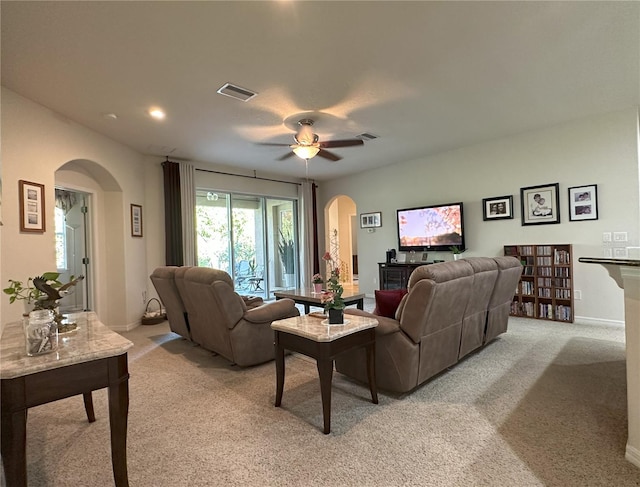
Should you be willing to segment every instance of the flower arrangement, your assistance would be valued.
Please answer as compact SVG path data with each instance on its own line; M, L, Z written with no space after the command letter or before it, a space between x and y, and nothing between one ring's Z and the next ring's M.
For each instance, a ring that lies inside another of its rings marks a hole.
M340 310L345 308L345 304L342 295L344 290L342 286L339 282L339 269L335 268L331 273L330 277L327 281L327 290L321 295L321 302L324 306L325 311L329 311L331 309L338 309Z
M313 284L320 284L324 283L324 280L321 274L317 273L313 275L312 280Z

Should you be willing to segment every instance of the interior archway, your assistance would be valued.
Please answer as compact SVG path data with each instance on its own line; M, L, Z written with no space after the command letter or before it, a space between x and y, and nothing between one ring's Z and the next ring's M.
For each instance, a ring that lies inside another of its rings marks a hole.
M125 222L123 218L124 206L122 189L115 177L105 168L97 162L79 159L65 162L55 172L55 186L89 194L91 199L89 236L91 261L90 265L91 271L88 276L91 280L90 287L93 291L93 302L90 308L100 315L101 321L109 326L125 322L125 291L126 287L124 233Z
M357 264L357 227L354 227L355 217L357 213L355 202L349 197L345 195L338 195L330 200L325 207L325 248L331 255L340 269L342 283L357 285L357 276L356 272Z

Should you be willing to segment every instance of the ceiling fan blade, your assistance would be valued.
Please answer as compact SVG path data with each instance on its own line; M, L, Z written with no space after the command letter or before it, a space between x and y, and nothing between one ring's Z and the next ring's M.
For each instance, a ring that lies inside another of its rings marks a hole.
M317 155L317 156L322 157L329 160L334 161L334 162L342 159L343 158L331 152L327 151L323 149L320 149L320 150Z
M277 160L280 161L287 159L295 155L293 151L290 152L278 158Z
M292 144L280 143L257 143L257 145L272 146L288 147Z
M319 143L320 147L325 148L345 147L362 145L364 144L363 140L359 139L345 139L343 140L334 140L324 141Z

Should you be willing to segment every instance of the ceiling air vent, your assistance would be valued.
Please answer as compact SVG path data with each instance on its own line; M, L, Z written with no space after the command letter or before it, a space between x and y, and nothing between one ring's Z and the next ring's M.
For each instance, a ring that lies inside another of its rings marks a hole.
M238 86L230 83L227 83L217 90L217 93L231 97L241 101L245 102L251 99L257 95L257 93Z
M363 134L356 135L355 138L360 139L364 141L369 141L377 138L379 137L370 133L361 133Z

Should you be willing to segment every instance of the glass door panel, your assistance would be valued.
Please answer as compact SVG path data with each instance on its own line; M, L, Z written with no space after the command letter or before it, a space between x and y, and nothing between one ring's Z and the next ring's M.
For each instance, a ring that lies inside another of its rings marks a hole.
M297 207L295 201L278 199L252 195L228 194L199 188L196 192L196 225L198 265L225 270L233 279L236 292L243 295L256 295L271 300L273 290L297 287L299 254L298 250L297 223Z
M248 295L259 295L264 293L265 245L263 210L264 198L260 197L234 194L231 198L232 240L234 262L236 271L234 277L235 288L238 293Z
M226 271L233 277L230 232L230 194L208 191L197 191L196 196L196 220L197 258L198 266L209 267Z

